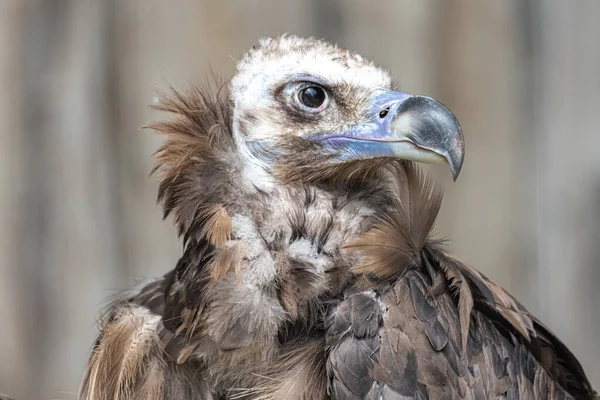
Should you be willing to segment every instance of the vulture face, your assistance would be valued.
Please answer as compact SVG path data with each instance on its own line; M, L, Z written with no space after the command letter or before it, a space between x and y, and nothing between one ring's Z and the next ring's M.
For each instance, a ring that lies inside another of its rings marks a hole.
M231 84L231 93L234 105L234 135L239 149L249 163L271 171L292 161L294 170L299 166L319 168L364 160L394 158L434 164L447 163L455 180L460 171L464 155L464 142L460 126L452 113L442 104L428 97L411 95L391 90L391 78L387 72L359 55L321 41L287 36L277 39L264 39L242 59Z

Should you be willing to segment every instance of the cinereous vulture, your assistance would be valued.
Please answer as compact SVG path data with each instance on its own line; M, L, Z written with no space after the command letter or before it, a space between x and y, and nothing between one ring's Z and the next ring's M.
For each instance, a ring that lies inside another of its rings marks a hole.
M171 113L170 119L150 125L167 138L156 154L159 183L158 198L166 215L172 217L184 244L183 254L172 270L159 279L147 282L120 296L101 320L101 331L89 360L81 389L81 398L92 400L135 399L490 399L593 399L597 397L579 362L558 338L514 298L475 269L450 256L443 244L430 235L443 197L438 187L418 168L417 163L446 163L455 179L461 171L465 150L462 132L455 116L437 100L394 91L389 73L357 54L320 40L287 36L262 40L239 61L234 77L221 91L193 87L164 96L156 108Z

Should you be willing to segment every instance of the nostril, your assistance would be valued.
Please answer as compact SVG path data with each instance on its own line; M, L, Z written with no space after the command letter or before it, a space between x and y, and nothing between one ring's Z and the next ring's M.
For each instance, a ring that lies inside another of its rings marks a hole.
M380 118L384 118L388 115L389 111L389 107L386 108L380 111L379 116Z

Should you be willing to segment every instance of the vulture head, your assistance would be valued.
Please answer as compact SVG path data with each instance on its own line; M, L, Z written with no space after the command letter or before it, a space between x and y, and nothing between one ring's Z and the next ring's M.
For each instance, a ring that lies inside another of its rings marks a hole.
M168 138L157 154L160 177L159 197L166 215L173 215L180 234L184 237L185 253L170 278L164 319L168 329L196 338L194 346L229 349L247 346L264 349L280 334L283 325L318 321L323 296L332 296L363 275L389 280L401 272L396 266L418 264L420 249L435 219L441 197L419 175L413 163L446 163L456 179L464 159L464 140L457 119L444 105L430 98L393 91L390 74L362 56L320 40L287 36L262 40L241 59L227 89L215 96L199 87L165 96L157 108L174 113L173 119L151 125ZM397 247L387 252L367 250L383 237L392 237ZM403 208L403 195L411 205ZM417 219L406 213L420 213Z
M442 104L428 97L411 95L392 90L392 79L388 73L370 61L357 54L315 39L303 39L288 36L277 39L264 39L242 59L231 82L231 99L233 103L233 122L232 129L238 151L243 155L245 168L253 173L247 179L269 184L273 177L285 182L307 182L326 179L337 173L340 179L351 170L343 168L344 164L360 169L369 167L359 161L392 158L427 163L448 163L455 180L459 173L464 155L464 142L460 127L454 115Z

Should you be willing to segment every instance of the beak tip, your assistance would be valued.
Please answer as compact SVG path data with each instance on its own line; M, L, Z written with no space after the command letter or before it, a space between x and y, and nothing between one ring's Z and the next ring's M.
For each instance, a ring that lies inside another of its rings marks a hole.
M449 161L450 168L454 182L456 182L461 171L464 159L464 149L462 146L459 152L455 154L459 156L454 159L455 158L451 158L447 161Z
M456 170L453 169L452 172L453 182L456 182L460 173L460 169Z
M465 144L461 126L458 122L454 116L454 119L457 132L455 136L455 141L451 151L447 160L450 167L454 182L456 181L461 171L463 165L465 153Z

